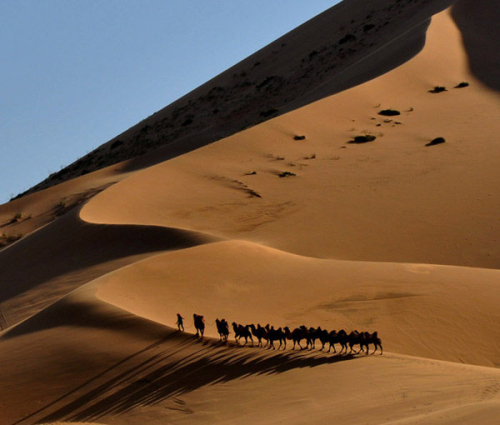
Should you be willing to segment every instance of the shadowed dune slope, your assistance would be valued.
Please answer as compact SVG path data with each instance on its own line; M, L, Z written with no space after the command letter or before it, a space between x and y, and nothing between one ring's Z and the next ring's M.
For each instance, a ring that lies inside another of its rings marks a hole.
M56 220L70 211L80 206L93 196L130 175L122 170L123 164L119 164L88 174L73 179L47 189L18 198L0 206L0 233L9 236L21 235L25 237L34 231Z
M494 195L498 192L500 146L496 138L500 96L481 84L469 71L459 32L448 11L433 17L425 49L412 60L381 77L185 155L140 172L96 196L81 212L85 220L107 223L163 225L211 233L228 238L245 239L308 256L356 260L427 263L500 268L499 222L500 198ZM376 141L358 145L349 143L356 135L375 135ZM378 114L383 109L398 110L401 115L387 118ZM430 147L424 145L436 137L444 137L447 143ZM441 94L428 93L437 84L449 89ZM452 88L463 80L471 85L463 89ZM293 140L296 135L305 135L305 140Z
M156 252L168 250L185 248L212 240L208 237L197 233L152 226L117 225L97 225L84 222L78 218L79 210L73 210L53 223L43 228L3 251L0 257L0 303L2 315L2 327L10 326L30 316L79 286L97 277Z
M497 54L500 50L500 37L498 34L498 23L500 19L500 9L496 2L487 0L460 0L452 7L452 16L459 28L463 37L464 46L468 55L470 68L476 77L489 87L500 92L500 59Z

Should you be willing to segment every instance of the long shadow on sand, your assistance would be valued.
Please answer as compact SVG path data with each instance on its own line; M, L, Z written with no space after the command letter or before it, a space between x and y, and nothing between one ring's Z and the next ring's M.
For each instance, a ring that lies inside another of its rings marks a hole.
M102 374L62 397L51 405L58 409L42 418L40 422L64 421L96 421L106 416L117 416L128 412L139 406L154 405L166 400L178 397L206 386L259 375L280 374L295 369L316 367L353 359L353 355L331 355L317 352L273 351L262 349L246 349L222 346L214 340L202 343L193 337L180 336L178 345L163 346L161 352L147 357L140 363L131 362L132 358L151 350L159 344L154 344L122 361ZM51 410L46 406L44 412ZM22 423L26 418L16 423ZM159 343L164 344L166 339Z
M497 54L500 50L500 38L498 35L498 21L500 17L500 9L497 2L489 0L461 0L454 5L452 9L452 17L461 32L464 46L468 56L470 69L473 74L486 85L493 90L500 91L500 69L498 65Z

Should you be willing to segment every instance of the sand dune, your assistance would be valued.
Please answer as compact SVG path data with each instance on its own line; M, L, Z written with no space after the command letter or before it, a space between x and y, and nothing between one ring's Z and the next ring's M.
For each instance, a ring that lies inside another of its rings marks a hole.
M500 319L497 307L500 301L498 287L499 272L494 270L424 265L333 261L300 257L245 242L222 242L156 256L110 274L98 280L97 298L137 315L168 325L173 325L176 311L203 313L210 325L206 335L217 336L214 319L224 317L244 324L256 323L295 327L302 325L335 329L379 331L384 336L384 345L389 351L451 361L490 366L500 366L498 341L500 334ZM188 317L189 331L194 332L192 319Z
M100 150L131 154L131 160L31 194L0 207L0 226L10 234L27 235L0 252L0 424L65 423L135 424L140 423L309 423L313 421L404 425L495 423L500 413L500 278L498 168L500 149L496 136L499 105L496 38L493 23L499 8L492 2L462 0L441 13L451 1L349 1L343 2L117 138ZM272 350L219 343L214 320L223 317L232 322L379 331L385 355L342 355L310 350ZM271 75L284 75L281 90L271 78L268 93L250 100L238 92L199 101L213 85L228 88L235 71L245 71L254 84L239 87L250 91ZM163 126L170 113L187 101L197 120L177 131L187 109L174 120L171 135ZM205 340L196 339L191 319L193 313L204 314L207 324ZM239 98L240 106L210 121L213 106ZM238 129L275 116L256 117L264 107L277 107L277 117L238 133ZM175 331L176 312L187 317L185 333ZM167 146L138 158L143 141L149 150L166 142ZM377 137L369 143L349 143L362 134ZM385 109L399 110L400 116L379 115ZM425 146L436 137L446 138L445 143ZM429 93L436 86L446 86L445 92ZM322 49L334 41L335 53Z
M78 217L78 210L73 210L56 221L7 249L1 257L2 279L5 283L0 294L1 311L3 320L2 327L11 326L25 319L90 280L157 252L173 249L182 249L216 239L197 233L152 226L130 226L96 225L83 222Z
M103 223L156 224L207 232L229 238L246 239L307 256L355 260L448 264L465 266L498 268L500 255L498 242L500 205L496 187L500 178L497 163L500 151L495 134L499 95L487 89L469 72L459 33L448 11L436 16L430 28L426 47L416 58L384 76L208 146L134 175L94 198L83 210L83 219ZM352 138L366 133L376 136L375 142L360 145L347 144ZM448 140L443 146L425 147L430 140L441 136ZM398 110L402 115L388 118L377 114L384 109ZM448 87L447 93L435 94L427 92L438 84ZM454 85L465 80L472 85L464 89L452 89ZM281 172L295 173L291 178L278 178ZM294 141L294 135L305 135L306 140Z
M428 343L446 357L446 345L451 343L453 353L463 349L463 361L480 358L488 351L474 346L479 342L495 345L499 334L477 341L475 325L466 319L471 311L461 309L463 316L456 315L456 328L439 322L450 315L442 295L447 289L456 295L455 302L477 307L476 303L466 300L468 292L466 276L454 288L442 283L449 271L433 270L419 289L427 288L428 293L398 300L394 292L384 299L377 294L373 300L334 302L333 297L343 297L347 288L341 277L357 274L344 270L347 263L294 258L290 255L245 243L226 242L158 256L127 267L86 285L3 335L0 365L16 362L19 368L7 370L0 403L6 423L30 423L60 420L108 423L167 422L212 423L254 420L265 423L287 420L293 423L308 423L334 419L349 423L390 423L401 420L413 423L428 419L494 417L499 407L499 370L388 353L383 356L353 357L310 352L272 351L256 348L225 347L210 338L201 343L188 334L179 334L166 327L139 317L140 312L172 324L175 310L202 308L212 320L216 310L236 319L270 318L276 323L308 320L384 327L385 346L397 349L403 344L415 353L424 352ZM354 279L352 293L362 295L389 289L390 279L382 279L384 268L399 268L399 274L415 275L415 266L380 265L372 270L376 278L364 282ZM422 335L420 326L424 319L432 321L434 334ZM459 325L472 340L458 348ZM249 259L243 271L231 257L241 258L242 253ZM332 305L317 309L315 303L325 302L324 295L329 294ZM386 271L396 286L401 284L398 276ZM303 275L309 279L306 285L296 283ZM487 298L492 295L481 283L477 280ZM418 317L418 312L426 309L428 318ZM363 265L351 265L359 274ZM407 281L405 290L410 291L414 285ZM189 257L197 259L195 271ZM226 274L216 265L224 263ZM491 308L498 304L498 300L491 299ZM178 274L179 267L191 269ZM412 300L428 298L423 304ZM132 314L115 305L132 309ZM489 353L496 357L499 351L494 349ZM375 322L365 322L373 314ZM216 271L228 280L221 281ZM184 291L190 299L178 295ZM28 360L38 356L36 364ZM267 279L256 280L262 273ZM206 264L213 268L207 274Z
M48 187L78 176L83 172L93 171L120 161L128 161L128 170L137 170L188 152L216 141L273 117L290 111L374 78L400 65L415 55L424 46L426 30L431 16L450 5L452 0L394 2L390 0L349 0L333 7L252 55L160 111L154 114L36 186L30 192Z

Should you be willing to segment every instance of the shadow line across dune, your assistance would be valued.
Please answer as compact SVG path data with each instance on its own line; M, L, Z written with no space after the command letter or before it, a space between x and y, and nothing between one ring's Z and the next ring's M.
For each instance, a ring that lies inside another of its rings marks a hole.
M184 249L215 241L214 237L190 231L156 226L136 225L108 225L87 223L79 218L79 209L72 211L0 253L0 304L9 327L30 316L80 286L105 274L136 261L145 255L170 250ZM37 294L33 291L40 290L43 285L43 293ZM26 305L32 306L28 311Z
M206 386L254 376L280 374L294 369L309 368L325 365L330 365L343 361L354 359L354 355L326 355L322 353L292 352L271 352L267 350L227 347L213 340L200 341L194 337L173 333L120 362L49 405L30 415L32 417L57 406L64 405L40 419L43 422L64 421L96 421L108 415L116 416L130 411L139 406L154 405L169 399L180 404L177 408L173 406L171 410L183 409L178 397ZM140 363L132 362L133 358L142 355L146 356ZM159 349L157 355L150 352ZM21 423L30 417L15 422Z

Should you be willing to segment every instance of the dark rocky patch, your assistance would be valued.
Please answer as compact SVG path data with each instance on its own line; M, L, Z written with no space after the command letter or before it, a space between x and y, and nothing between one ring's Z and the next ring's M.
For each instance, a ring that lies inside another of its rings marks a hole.
M434 146L440 144L445 143L445 139L443 137L439 137L434 139L433 140L425 145L426 146Z

